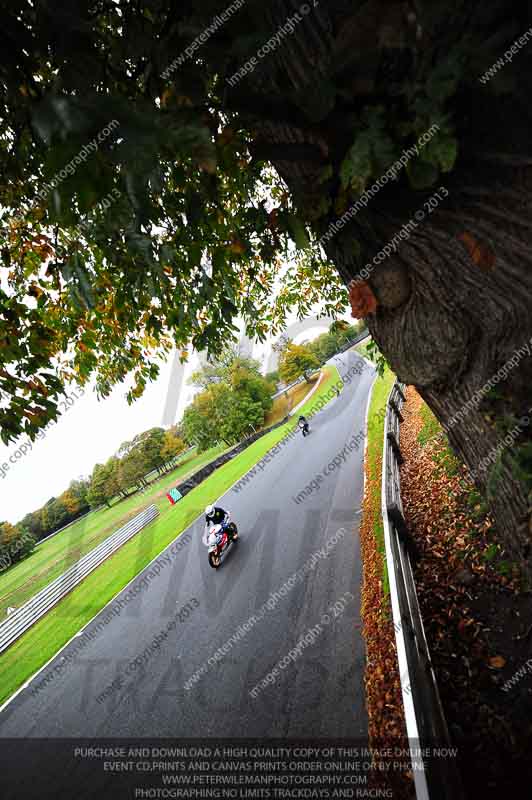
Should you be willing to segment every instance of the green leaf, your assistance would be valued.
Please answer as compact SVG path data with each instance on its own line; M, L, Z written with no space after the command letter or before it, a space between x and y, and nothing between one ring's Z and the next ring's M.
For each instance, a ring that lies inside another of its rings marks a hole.
M485 551L484 550L483 556L484 560L489 561L493 560L497 554L498 550L496 543L491 543Z
M441 138L438 142L438 157L442 172L449 172L454 166L457 157L458 149L458 145L457 140L453 137L447 136Z
M428 162L418 158L408 162L406 169L410 183L412 188L420 190L428 188L434 185L438 179L439 173L438 169Z
M317 183L320 184L324 183L328 180L333 177L334 173L333 168L331 164L327 164L327 165L322 171L317 179Z
M203 247L201 243L197 242L193 242L189 247L188 254L189 258L189 262L191 266L198 266L201 262L202 255L203 251Z
M153 263L153 257L152 242L151 238L147 235L137 232L130 231L126 237L128 245L132 252L139 256L148 263Z
M310 91L306 88L302 91L292 93L292 99L303 111L312 122L318 122L326 118L334 107L336 99L336 88L333 82L323 78L318 80L312 91Z
M361 193L364 190L367 180L371 174L371 145L368 134L362 134L357 137L355 142L351 147L341 165L339 173L343 189L350 185L357 191Z
M310 246L309 238L305 229L304 225L300 219L294 215L290 215L288 218L288 224L294 240L298 249L303 250L308 249Z

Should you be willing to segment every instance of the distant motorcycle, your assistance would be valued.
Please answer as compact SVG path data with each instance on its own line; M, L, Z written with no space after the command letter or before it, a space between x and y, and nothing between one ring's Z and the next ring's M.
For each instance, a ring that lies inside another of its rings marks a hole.
M301 428L303 437L304 437L310 433L310 429L308 421L303 417L300 417L300 418L298 422L299 427Z
M238 537L238 532L236 524L231 522L228 514L225 520L220 524L212 526L209 533L208 542L208 553L209 563L212 568L216 569L220 567L223 553L227 550L232 543L237 541Z

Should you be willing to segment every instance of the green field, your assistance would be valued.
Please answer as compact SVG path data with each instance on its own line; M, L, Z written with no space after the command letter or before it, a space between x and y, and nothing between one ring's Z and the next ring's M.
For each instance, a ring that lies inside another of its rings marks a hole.
M176 469L155 481L142 493L138 493L107 508L101 509L90 514L72 525L64 531L44 542L28 557L0 575L0 620L5 618L8 606L18 607L28 600L62 573L142 510L153 503L162 511L167 509L169 503L165 496L167 489L184 479L225 450L225 446L218 446L200 454L190 453L177 465Z
M160 500L160 516L126 544L88 577L49 613L37 623L0 657L0 703L6 699L57 652L71 637L83 627L138 573L201 514L206 504L214 501L225 492L298 423L294 419L265 435L216 471L174 506L170 505L164 496ZM325 377L318 389L302 408L302 413L308 414L313 406L340 377L335 367L325 367ZM102 526L107 524L106 514L116 513L117 507L95 513ZM154 500L147 493L142 497L130 498L137 503L142 499L142 508ZM172 473L161 479L161 491L172 482ZM65 534L60 534L49 541L63 538ZM23 564L30 563L32 556Z

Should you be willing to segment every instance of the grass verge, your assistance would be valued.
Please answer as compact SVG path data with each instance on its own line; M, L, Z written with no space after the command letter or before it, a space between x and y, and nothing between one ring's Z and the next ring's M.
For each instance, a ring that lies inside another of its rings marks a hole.
M8 606L19 607L70 567L138 513L152 503L158 507L160 512L166 511L169 504L165 496L167 489L181 481L223 452L225 446L218 446L200 454L193 453L182 461L175 469L150 484L149 488L107 508L93 512L72 525L64 531L44 542L27 557L0 575L0 619L5 618Z
M374 383L368 417L368 428L366 462L366 492L364 508L364 517L371 522L371 529L377 545L377 549L382 566L383 593L389 595L389 587L385 556L384 531L382 522L381 503L382 458L384 434L384 419L387 400L396 377L387 367L383 377L378 377Z

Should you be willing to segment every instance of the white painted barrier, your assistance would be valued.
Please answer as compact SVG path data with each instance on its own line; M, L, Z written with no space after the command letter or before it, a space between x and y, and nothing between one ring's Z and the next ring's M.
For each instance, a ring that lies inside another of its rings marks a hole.
M12 611L4 622L0 624L0 654L4 651L73 589L86 577L124 544L160 514L155 505L151 505L142 512L84 556L65 572L40 591L26 603L18 609Z

